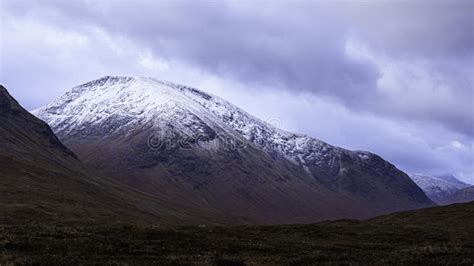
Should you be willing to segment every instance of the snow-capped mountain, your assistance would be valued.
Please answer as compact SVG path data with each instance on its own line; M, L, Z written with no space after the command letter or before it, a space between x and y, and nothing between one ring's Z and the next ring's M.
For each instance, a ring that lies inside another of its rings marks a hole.
M37 116L46 121L54 128L56 133L63 136L70 136L76 134L97 136L113 134L119 132L126 132L140 124L153 123L156 128L168 128L168 121L180 121L172 124L172 128L198 140L206 130L206 125L215 124L224 133L244 138L268 152L276 152L296 164L301 165L308 171L315 170L319 167L334 174L344 170L339 167L333 159L343 154L362 161L371 159L374 155L368 152L357 151L353 152L333 146L319 140L304 135L287 132L274 127L252 116L235 106L216 96L212 96L196 89L150 78L108 77L87 83L73 89L62 97L48 105L32 112ZM92 125L100 126L98 131L90 131Z
M457 178L450 174L436 176L423 174L411 174L410 176L413 180L426 194L429 197L434 201L440 204L442 204L446 199L455 194L459 191L470 186L470 185L463 182L457 179Z
M161 196L165 200L175 201L199 207L204 205L224 211L229 211L264 223L283 222L305 222L338 217L365 217L390 211L428 206L432 203L408 176L378 156L368 152L346 150L307 136L283 131L260 120L222 99L193 88L148 78L116 77L105 77L74 88L55 101L33 112L37 116L50 124L57 135L84 161L92 167L136 187Z
M148 78L112 77L106 77L77 87L56 101L43 108L33 111L34 114L48 122L59 135L66 135L77 134L78 131L87 131L92 124L104 126L103 131L95 131L90 133L95 135L110 134L132 127L136 124L151 122L156 126L164 128L163 121L175 120L180 122L172 124L173 128L197 139L206 130L205 125L214 123L227 134L235 135L235 130L247 140L269 152L277 152L294 163L301 165L308 171L315 168L320 167L333 173L345 170L339 168L333 159L343 154L362 160L368 160L374 155L367 152L353 152L336 147L307 136L287 132L276 128L248 114L244 111L218 97L210 95L192 88ZM205 124L195 122L202 120ZM72 102L76 104L67 104Z

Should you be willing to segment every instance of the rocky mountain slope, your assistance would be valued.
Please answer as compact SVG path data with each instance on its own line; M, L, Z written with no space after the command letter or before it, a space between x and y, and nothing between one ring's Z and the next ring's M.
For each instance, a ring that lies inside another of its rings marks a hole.
M377 155L367 152L345 150L304 135L289 133L273 127L220 98L192 88L149 78L105 77L74 88L52 103L33 112L37 116L47 122L62 141L69 147L90 167L138 189L145 191L163 200L181 204L191 209L211 209L255 223L282 223L305 222L345 217L362 218L384 213L434 205L408 176Z
M463 194L462 190L472 186L457 179L457 178L450 174L437 176L422 174L412 174L410 176L417 185L425 192L428 197L434 201L439 204L447 204L457 202L455 199L459 197L455 194L458 194L461 199ZM467 200L462 200L458 202L462 202L464 202Z
M32 115L20 106L4 87L0 85L0 224L91 223L105 223L123 222L146 223L190 224L213 221L220 224L235 223L231 218L220 219L224 215L211 212L184 211L176 212L180 207L163 201L103 176L98 177L87 172L75 154L61 143L47 124Z

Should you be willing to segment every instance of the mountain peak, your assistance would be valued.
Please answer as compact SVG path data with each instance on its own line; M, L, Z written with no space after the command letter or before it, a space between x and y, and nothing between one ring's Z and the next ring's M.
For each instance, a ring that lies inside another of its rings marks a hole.
M457 177L450 173L446 174L439 175L435 176L446 181L449 182L457 184L461 186L468 186L470 185L458 179Z
M437 185L442 183L447 184L458 187L466 187L470 185L464 182L463 182L457 178L452 174L433 175L420 173L416 173L414 174L410 174L410 177L416 181L422 182L427 185L432 184L437 184Z
M451 174L439 175L417 174L409 175L413 180L426 194L429 197L433 200L438 203L442 202L447 198L461 190L470 186L470 185L465 183L461 181Z
M23 109L15 99L11 96L6 88L2 85L0 85L0 111L1 113L6 112L23 110Z
M121 82L124 83L134 79L133 77L119 76L105 76L100 78L86 83L79 86L77 87L86 87L103 86L106 84L112 84Z
M118 77L106 76L99 79L83 84L72 89L58 99L44 107L32 112L45 120L59 133L64 133L81 127L86 130L94 125L104 126L87 134L92 135L99 133L103 135L115 132L123 127L130 128L139 124L150 123L161 127L165 124L169 124L176 120L187 121L189 125L198 120L212 123L212 115L200 104L199 100L209 100L215 97L196 89L168 82L160 81L152 78L134 77ZM64 117L68 117L68 121L64 121Z

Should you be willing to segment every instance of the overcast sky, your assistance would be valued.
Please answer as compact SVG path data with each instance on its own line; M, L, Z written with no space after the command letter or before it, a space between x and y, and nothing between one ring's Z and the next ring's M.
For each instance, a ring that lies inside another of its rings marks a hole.
M0 0L0 82L29 110L42 106L72 87L106 75L147 76L192 86L220 96L260 118L287 130L306 134L345 148L371 151L379 154L406 172L434 174L452 173L467 182L474 183L474 1L299 1L199 1L42 1Z

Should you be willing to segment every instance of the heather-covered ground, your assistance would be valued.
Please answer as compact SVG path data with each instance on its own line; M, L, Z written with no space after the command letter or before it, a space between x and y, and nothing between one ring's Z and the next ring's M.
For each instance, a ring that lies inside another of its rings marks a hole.
M474 202L399 213L379 217L365 221L344 220L307 225L217 227L174 227L126 225L74 226L0 226L0 264L11 262L24 263L56 264L127 264L131 265L144 264L204 264L229 265L252 264L289 264L348 263L381 265L390 264L459 264L472 265L474 261Z

